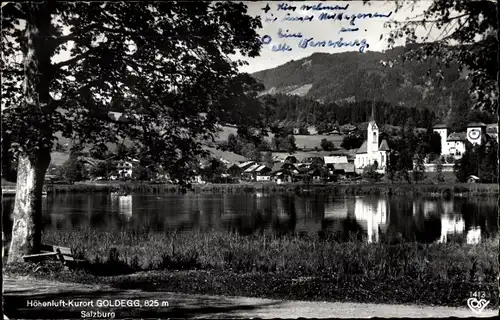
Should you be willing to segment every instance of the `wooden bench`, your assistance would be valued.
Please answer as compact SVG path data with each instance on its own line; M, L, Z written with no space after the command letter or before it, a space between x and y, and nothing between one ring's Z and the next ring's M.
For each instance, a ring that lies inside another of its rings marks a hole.
M24 261L40 261L49 258L53 257L58 259L62 263L65 265L68 265L68 263L81 262L85 260L79 260L74 258L74 255L71 248L67 247L47 245L41 245L41 253L28 255L23 256Z

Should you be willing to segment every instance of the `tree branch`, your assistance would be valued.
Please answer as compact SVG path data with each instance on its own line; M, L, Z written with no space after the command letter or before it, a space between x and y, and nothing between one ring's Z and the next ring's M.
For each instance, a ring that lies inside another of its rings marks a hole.
M79 30L77 34L73 33L66 35L55 37L53 38L55 42L56 47L60 45L65 42L71 41L75 41L77 40L79 36L78 34L84 34L88 33L90 30L101 25L101 23L93 23L91 24L90 24L86 27Z
M72 65L83 59L87 57L91 54L92 50L93 49L88 49L87 51L81 54L69 59L52 65L53 68L56 69L66 66Z

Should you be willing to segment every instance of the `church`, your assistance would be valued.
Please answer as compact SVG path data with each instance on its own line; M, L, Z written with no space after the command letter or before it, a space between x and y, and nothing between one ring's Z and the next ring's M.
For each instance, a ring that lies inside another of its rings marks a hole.
M377 172L385 174L390 150L387 142L384 138L379 144L379 129L375 121L374 107L372 107L372 113L370 121L367 128L367 138L356 152L355 161L355 169L356 173L361 174L367 165L372 165L376 161L378 165Z

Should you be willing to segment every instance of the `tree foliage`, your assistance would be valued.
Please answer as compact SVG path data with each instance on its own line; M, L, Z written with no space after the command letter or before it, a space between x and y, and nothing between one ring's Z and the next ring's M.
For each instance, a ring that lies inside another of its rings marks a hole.
M362 178L365 179L370 182L373 183L379 182L383 176L383 174L377 172L378 165L375 161L375 163L368 165L363 169Z
M63 164L62 169L62 173L64 180L65 180L71 183L75 182L80 181L82 180L84 176L83 171L83 166L82 164L75 155L73 155Z
M402 21L389 21L386 26L393 28L387 38L388 48L393 48L397 40L405 38L407 43L405 52L397 59L393 60L394 64L429 61L439 61L434 67L429 69L427 73L429 79L439 84L443 82L445 72L453 65L461 72L467 72L470 85L469 92L475 107L494 113L498 95L497 79L498 65L497 57L498 45L496 34L498 30L497 7L496 1L473 1L461 0L457 1L433 0L421 15ZM418 38L417 33L418 29L435 30L441 31L439 37L428 43L432 36L430 31L424 36ZM395 1L397 11L409 7L408 1ZM418 1L412 0L411 6L417 5Z
M37 252L41 244L41 201L44 176L50 162L50 155L58 133L76 143L79 148L120 142L127 138L133 141L144 162L160 163L174 181L186 185L194 173L193 164L199 155L203 155L202 141L213 138L222 119L237 100L253 99L252 91L256 84L247 76L239 74L238 67L244 64L241 60L230 60L229 55L256 57L262 45L255 30L261 26L260 18L249 17L245 4L232 2L105 2L70 2L46 1L42 2L10 2L2 5L2 122L10 142L9 150L16 154L18 160L17 185L11 246L8 263L22 261L22 255ZM260 104L249 103L253 108L253 114L261 114ZM120 111L122 115L115 117L110 111Z
M320 143L321 148L325 151L333 151L335 148L335 146L333 142L324 138L326 139L322 139Z
M268 151L264 154L263 161L267 167L272 168L273 168L274 162L272 154L270 151Z
M183 178L187 160L202 152L200 143L196 138L208 138L216 132L216 125L219 120L225 118L237 99L246 101L249 88L257 86L255 80L237 73L237 68L243 62L229 60L226 56L237 51L244 55L257 56L261 45L255 31L261 20L246 15L246 6L240 3L217 2L149 3L73 3L51 2L47 3L11 3L3 7L3 25L2 32L5 63L2 104L5 108L3 118L15 151L27 154L39 149L50 149L56 132L61 132L65 137L78 140L84 145L118 141L122 136L140 141L139 148L144 155L162 163L174 175ZM24 98L19 84L24 81L39 99L34 102ZM54 61L53 57L64 50L69 51L72 57L62 61ZM118 108L124 113L120 121L107 113ZM36 73L25 75L26 64L36 64ZM256 117L246 117L239 109L232 117L247 120ZM258 105L253 105L253 110L259 112ZM15 58L24 55L24 61Z
M315 125L319 133L330 131L334 128L334 123L338 123L339 125L356 124L369 121L373 101L365 100L339 103L333 102L320 102L310 97L290 96L279 94L273 96L275 99L273 118L274 127L271 131L274 133L293 134L293 126ZM436 115L434 111L429 109L395 105L381 100L376 100L375 105L377 110L376 117L377 123L398 126L402 124L409 118L413 118L417 127L426 128L431 125L436 121Z
M455 174L459 182L465 182L470 175L478 176L482 182L490 183L494 183L498 182L498 143L494 140L490 140L488 143L475 147L468 143L466 145L466 151L462 156L462 158L455 162L454 169Z
M363 140L362 138L355 135L345 135L341 144L341 147L348 150L354 149L358 149L363 144Z
M424 164L424 160L422 156L418 154L416 154L414 158L414 162L415 162L413 169L413 177L415 181L415 182L419 182L425 179L425 172L426 170Z

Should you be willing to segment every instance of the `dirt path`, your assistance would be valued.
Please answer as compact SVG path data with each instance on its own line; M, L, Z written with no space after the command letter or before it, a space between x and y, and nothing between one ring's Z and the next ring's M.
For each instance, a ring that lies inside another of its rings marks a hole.
M161 291L131 290L121 290L103 286L92 286L79 284L57 283L23 277L4 277L5 314L11 319L22 318L26 319L97 318L108 318L112 315L105 312L114 312L114 317L118 318L129 317L139 317L170 318L174 317L191 318L292 318L305 317L310 318L355 317L359 318L380 317L469 317L478 316L490 317L498 315L498 311L492 310L484 310L479 316L466 308L428 307L405 305L399 305L297 301L284 301L252 298L196 295L181 294ZM120 299L134 300L139 302L143 307L98 307L97 303L107 299L113 301ZM28 301L33 304L49 301L53 303L66 303L66 306L28 306ZM145 307L146 303L153 304L158 301L159 307ZM90 306L77 306L78 301L85 303ZM102 312L92 314L91 311Z

